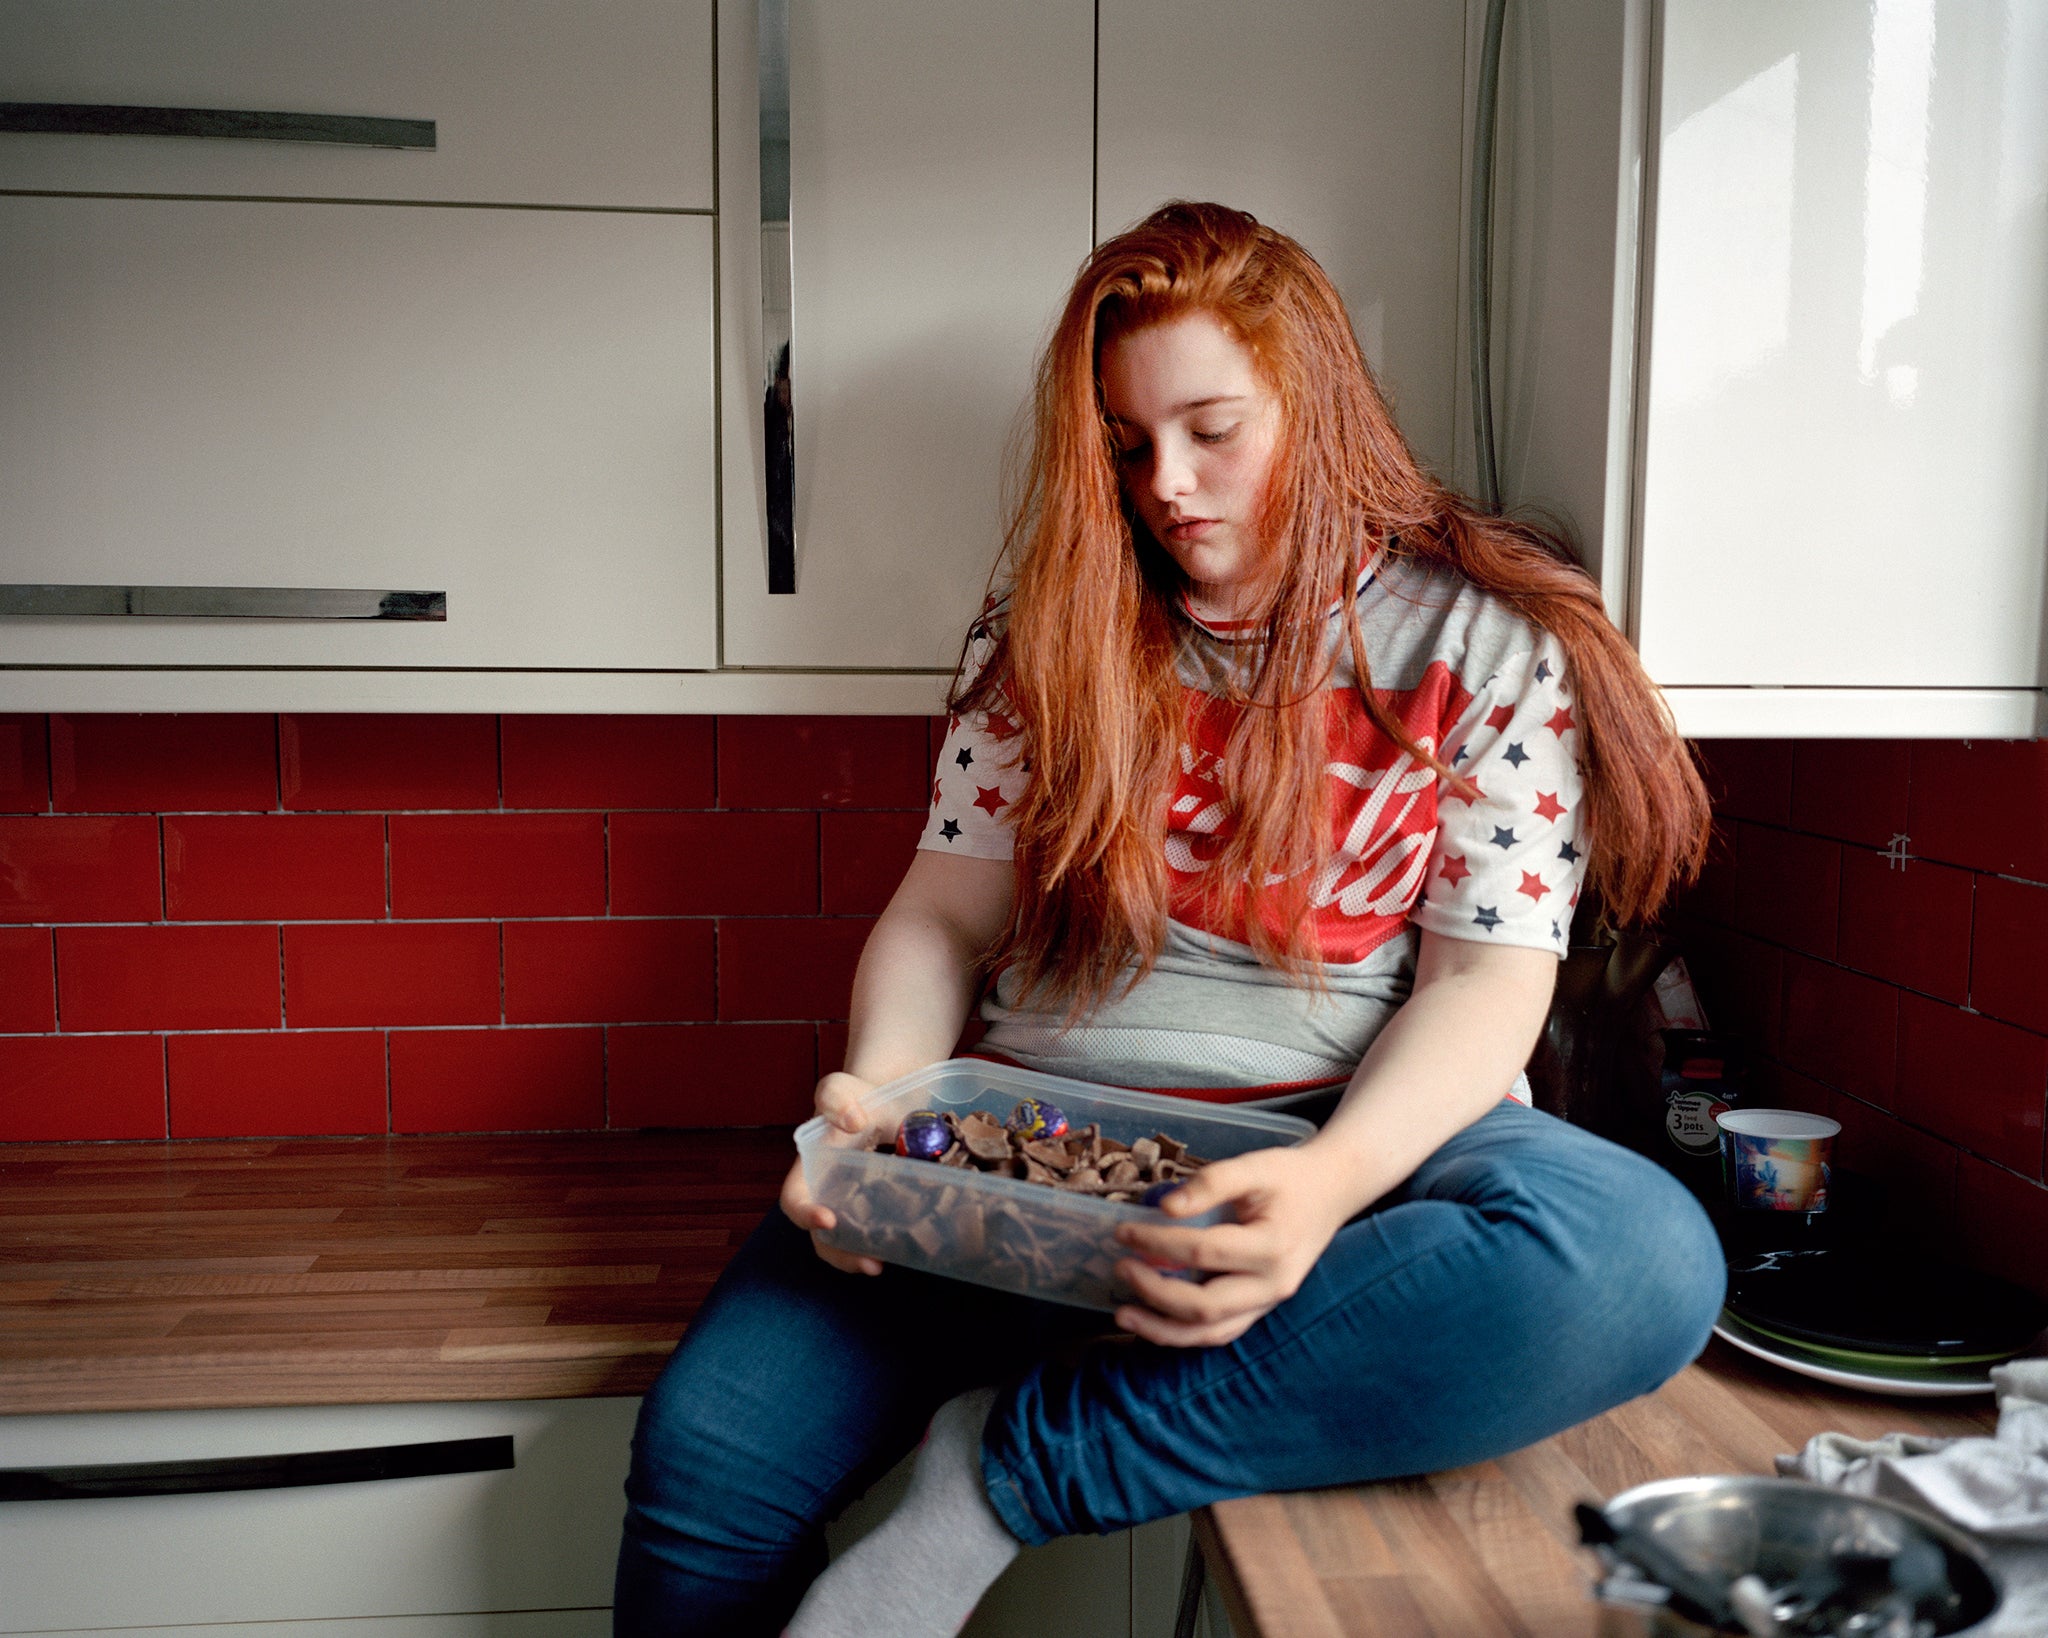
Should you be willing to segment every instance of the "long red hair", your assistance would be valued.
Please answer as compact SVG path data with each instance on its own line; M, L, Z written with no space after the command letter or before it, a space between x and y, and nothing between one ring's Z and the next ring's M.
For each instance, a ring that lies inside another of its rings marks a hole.
M1315 983L1308 886L1329 855L1326 716L1316 691L1328 680L1327 609L1342 602L1362 706L1381 731L1457 785L1459 776L1414 742L1372 686L1352 589L1370 550L1449 567L1559 639L1576 689L1590 885L1620 922L1646 921L1703 862L1711 811L1699 774L1632 648L1607 618L1598 589L1561 533L1483 512L1425 472L1395 425L1328 276L1297 242L1226 206L1175 202L1098 247L1083 266L1037 369L1031 449L996 574L1008 580L989 662L948 702L956 713L1004 703L1019 722L1032 776L1015 809L1017 891L1010 931L996 954L1015 968L1025 993L1066 1001L1071 1019L1150 968L1162 947L1171 888L1161 843L1186 709L1177 671L1186 578L1136 517L1123 493L1097 372L1103 347L1116 337L1199 310L1214 314L1248 347L1280 406L1282 432L1265 500L1262 535L1273 570L1263 632L1236 687L1242 705L1224 760L1232 826L1204 881L1237 896L1259 959Z

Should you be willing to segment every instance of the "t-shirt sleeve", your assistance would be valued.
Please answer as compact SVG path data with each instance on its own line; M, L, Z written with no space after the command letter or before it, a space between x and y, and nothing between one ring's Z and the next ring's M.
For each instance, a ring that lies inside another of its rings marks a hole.
M1441 780L1437 831L1420 900L1409 917L1416 926L1447 937L1547 949L1566 955L1572 916L1587 865L1579 816L1584 791L1578 759L1579 734L1561 646L1548 632L1538 632L1534 648L1518 651L1487 678L1442 741L1445 760L1478 788L1469 799Z
M918 844L919 848L1002 861L1014 855L1014 829L1010 815L1029 778L1028 767L1021 762L1021 738L1015 720L1000 703L992 709L950 718L935 772L927 823ZM984 626L970 636L963 673L963 687L971 682L986 664L995 642Z

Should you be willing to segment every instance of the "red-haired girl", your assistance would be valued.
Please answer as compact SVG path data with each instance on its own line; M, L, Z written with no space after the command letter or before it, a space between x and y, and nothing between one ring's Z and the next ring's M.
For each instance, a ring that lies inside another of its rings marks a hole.
M1515 1450L1657 1386L1703 1347L1722 1296L1723 1260L1703 1210L1659 1167L1532 1107L1522 1069L1540 1030L1583 881L1622 919L1644 919L1699 865L1709 811L1690 757L1589 579L1553 537L1478 510L1422 470L1394 425L1327 276L1297 243L1232 209L1175 203L1096 249L1081 271L1038 372L1034 446L999 593L970 633L921 848L862 954L844 1069L819 1083L818 1111L853 1131L862 1093L949 1054L979 996L983 1054L1093 1082L1307 1113L1316 1137L1207 1166L1147 1225L1122 1228L1130 1299L1113 1320L849 1256L821 1239L835 1224L792 1169L781 1204L734 1261L642 1407L615 1603L620 1634L951 1635L1023 1543L1127 1527L1230 1496L1438 1470ZM823 1525L923 1438L909 1491L882 1527L824 1571ZM1227 1203L1236 1220L1202 1228L1173 1221Z

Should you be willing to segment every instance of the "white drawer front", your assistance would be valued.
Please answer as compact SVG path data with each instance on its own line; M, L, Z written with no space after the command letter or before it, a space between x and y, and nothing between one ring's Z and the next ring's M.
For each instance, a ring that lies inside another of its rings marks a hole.
M579 1638L591 1630L586 1611L610 1606L636 1398L497 1403L0 1417L0 1467L20 1467L179 1460L512 1435L516 1466L508 1471L205 1495L0 1503L0 1633L316 1619L416 1616L469 1611L555 1612L514 1626L448 1627L448 1638ZM442 1626L376 1625L365 1630L379 1638L440 1638Z
M707 0L227 0L0 0L0 101L350 115L436 122L436 148L421 152L249 139L28 134L0 134L0 188L313 198L346 198L696 209L712 208L712 5Z
M62 1634L62 1638L610 1638L612 1627L611 1611L607 1609L502 1612L330 1620L316 1626L300 1621L87 1629L73 1629ZM57 1634L29 1634L16 1638L57 1638Z
M0 495L6 498L0 582L447 591L447 622L76 618L0 620L0 661L11 663L694 669L715 664L716 521L710 219L678 215L38 197L0 198Z

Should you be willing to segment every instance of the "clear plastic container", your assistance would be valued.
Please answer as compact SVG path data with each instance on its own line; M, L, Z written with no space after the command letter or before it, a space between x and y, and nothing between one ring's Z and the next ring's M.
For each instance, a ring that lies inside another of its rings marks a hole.
M1132 1253L1113 1239L1117 1226L1129 1220L1159 1220L1156 1209L1067 1192L1047 1185L875 1152L870 1145L912 1111L986 1112L1005 1122L1020 1099L1038 1097L1058 1105L1076 1131L1095 1121L1105 1137L1125 1143L1164 1132L1207 1161L1299 1143L1316 1131L1310 1121L1269 1111L1104 1087L974 1059L953 1058L877 1088L861 1104L868 1128L853 1134L814 1116L795 1131L808 1190L839 1219L827 1242L850 1252L1063 1304L1108 1311L1132 1296L1114 1274L1115 1263ZM1202 1227L1225 1219L1219 1208L1175 1223Z

